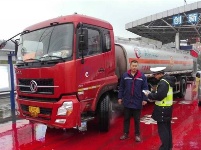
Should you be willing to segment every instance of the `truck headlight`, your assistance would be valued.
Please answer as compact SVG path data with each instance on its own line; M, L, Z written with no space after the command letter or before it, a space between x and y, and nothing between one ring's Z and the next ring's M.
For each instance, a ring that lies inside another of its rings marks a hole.
M68 116L72 113L73 109L73 105L72 101L68 102L64 102L61 107L58 108L57 115L62 116L66 116L67 115Z

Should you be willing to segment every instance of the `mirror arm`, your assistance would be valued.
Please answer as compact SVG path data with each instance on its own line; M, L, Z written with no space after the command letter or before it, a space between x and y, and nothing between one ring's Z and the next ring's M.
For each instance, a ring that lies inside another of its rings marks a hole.
M25 30L25 31L19 33L5 41L3 41L0 45L0 49L2 49L7 45L5 44L9 41L12 41L13 43L13 40L12 39L19 35L20 35L30 32L29 30ZM14 42L14 43L15 43L16 42Z

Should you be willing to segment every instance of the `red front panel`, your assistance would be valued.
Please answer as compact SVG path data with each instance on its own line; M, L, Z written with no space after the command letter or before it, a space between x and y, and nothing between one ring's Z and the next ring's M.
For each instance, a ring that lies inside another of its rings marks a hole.
M38 122L41 122L45 124L57 126L64 128L70 128L74 127L80 123L80 106L79 102L76 97L75 94L77 90L76 87L75 70L74 61L68 62L57 64L55 66L39 68L28 68L22 69L16 68L17 88L17 95L18 93L17 101L20 109L21 117L26 118L30 120L34 120ZM58 116L57 113L58 108L66 101L73 101L73 111L71 115L67 117L65 116ZM31 116L29 110L29 106L38 107L40 108L40 113L37 117ZM31 81L35 81L37 84L37 92L31 92ZM67 120L65 124L59 124L55 123L55 119L65 119ZM70 93L75 95L74 96L62 96ZM43 88L39 87L43 85Z

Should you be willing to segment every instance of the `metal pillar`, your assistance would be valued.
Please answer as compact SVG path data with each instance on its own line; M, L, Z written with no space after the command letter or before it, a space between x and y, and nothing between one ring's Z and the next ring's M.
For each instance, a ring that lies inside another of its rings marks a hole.
M14 122L16 120L15 117L15 101L14 88L15 84L14 86L14 74L13 67L12 56L15 56L14 52L10 52L10 54L8 54L8 63L10 67L10 79L11 83L10 81L11 85L10 97L11 109L11 114Z
M175 46L178 51L180 48L180 41L179 32L177 32L175 36Z

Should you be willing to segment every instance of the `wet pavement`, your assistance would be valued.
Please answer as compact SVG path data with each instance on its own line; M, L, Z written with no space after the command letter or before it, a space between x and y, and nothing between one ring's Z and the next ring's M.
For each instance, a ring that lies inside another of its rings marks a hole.
M11 117L11 105L10 94L6 93L8 94L4 94L0 93L0 123L5 122L5 120L9 120ZM15 106L16 107L17 107L16 103Z
M88 131L84 132L80 132L75 129L64 130L60 129L54 129L48 128L44 125L36 123L31 123L26 120L18 120L5 122L0 124L0 150L61 150L70 149L79 150L83 149L94 150L128 150L132 149L141 150L155 150L159 149L160 141L158 136L156 122L151 119L151 115L153 108L153 103L148 103L144 108L142 112L141 119L141 130L142 142L138 143L134 141L134 123L133 118L131 122L130 134L130 138L124 141L119 140L123 130L123 117L121 111L117 111L113 113L113 118L111 122L111 127L109 132L105 133L99 133L96 121L92 121L88 123ZM198 107L197 102L197 91L194 85L188 85L187 93L184 99L175 99L173 107L174 107L173 114L172 126L173 138L173 150L197 150L201 149L201 107Z

